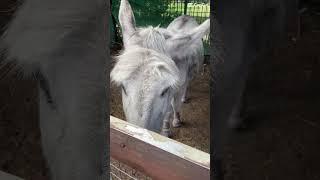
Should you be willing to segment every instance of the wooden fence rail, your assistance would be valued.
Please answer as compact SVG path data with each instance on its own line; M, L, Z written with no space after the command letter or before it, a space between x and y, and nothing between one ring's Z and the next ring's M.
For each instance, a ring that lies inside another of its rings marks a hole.
M209 154L173 140L134 125L114 117L110 115L110 149L111 157L132 167L146 174L155 180L193 180L197 179L202 180L210 180L210 156Z
M191 147L142 128L136 126L112 116L110 116L110 149L111 157L136 169L144 173L155 180L196 180L194 179L203 180L210 180L210 156L209 154ZM0 180L23 180L23 179L4 172L0 171Z

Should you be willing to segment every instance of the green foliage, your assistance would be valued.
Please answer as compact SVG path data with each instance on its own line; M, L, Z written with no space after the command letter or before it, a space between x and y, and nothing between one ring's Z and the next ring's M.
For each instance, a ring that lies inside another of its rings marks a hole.
M134 12L135 17L137 25L140 26L151 25L155 26L159 25L164 26L168 25L174 18L182 14L178 12L176 13L168 12L167 10L171 1L169 0L129 0L130 3ZM112 8L112 12L114 16L118 19L118 15L120 0L113 0Z

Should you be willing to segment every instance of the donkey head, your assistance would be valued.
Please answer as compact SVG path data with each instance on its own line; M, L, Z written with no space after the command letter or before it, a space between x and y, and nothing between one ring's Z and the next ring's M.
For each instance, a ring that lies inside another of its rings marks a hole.
M114 68L111 73L111 79L119 85L122 89L122 95L123 107L127 121L145 128L158 132L161 130L163 120L171 109L171 103L174 94L181 81L178 68L167 52L164 34L160 32L158 27L153 27L137 28L132 10L127 0L121 0L119 15L119 19L123 34L124 52L116 58L119 58Z

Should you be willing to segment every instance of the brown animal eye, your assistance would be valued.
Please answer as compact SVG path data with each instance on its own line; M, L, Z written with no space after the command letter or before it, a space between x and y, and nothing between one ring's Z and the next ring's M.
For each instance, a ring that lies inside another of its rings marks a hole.
M127 93L123 85L121 85L121 87L125 95L127 95Z
M166 88L166 89L162 91L161 96L162 97L168 92L169 88Z

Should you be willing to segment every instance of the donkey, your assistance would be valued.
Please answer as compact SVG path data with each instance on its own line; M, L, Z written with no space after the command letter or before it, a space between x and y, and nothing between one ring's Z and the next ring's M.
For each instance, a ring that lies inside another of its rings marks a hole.
M166 29L161 28L161 32L166 36L166 45L168 49L170 55L173 59L180 70L180 75L186 80L182 86L175 97L173 107L174 105L174 114L172 124L173 127L180 127L181 125L180 111L182 103L186 103L188 86L191 81L203 66L204 58L204 51L202 39L209 31L210 25L210 21L209 19L204 22L200 25L197 22L193 17L187 15L183 15L178 17L171 22ZM184 42L187 43L182 46L175 40L188 35L192 36L196 36L192 41ZM194 29L198 30L193 32L194 34L190 33L190 29Z
M117 57L117 61L111 72L110 76L113 82L122 87L122 95L123 107L127 121L137 125L156 132L160 132L161 130L163 119L166 119L171 109L171 102L182 81L177 67L174 62L170 57L165 46L165 38L158 29L153 27L137 28L135 25L135 21L130 4L127 0L121 0L119 12L119 19L123 35L124 51Z
M26 0L15 13L1 39L1 52L7 56L2 63L16 63L16 69L21 70L23 78L36 78L39 82L40 102L40 124L42 147L50 171L51 179L56 180L69 180L73 179L82 180L100 180L108 178L106 166L108 166L107 147L107 101L105 84L107 80L106 68L107 42L104 37L108 29L104 22L109 18L105 12L107 5L104 0L60 0L56 1L46 0Z
M194 66L192 61L185 63L179 63L180 67L171 58L174 53L170 52L175 49L181 52L198 40L202 38L209 29L209 20L198 26L184 33L175 33L163 28L155 27L139 28L135 26L135 21L131 6L127 0L122 0L120 4L119 15L119 20L123 35L124 51L122 55L118 56L118 61L111 73L111 79L122 87L122 94L123 106L127 121L156 132L160 132L167 137L171 135L170 130L170 121L172 114L180 115L175 111L180 108L182 95L184 91L180 91L181 87L185 87L188 82L187 80L190 63ZM167 64L156 69L155 65L161 63L167 62ZM157 59L157 63L150 65L147 64ZM144 53L147 48L149 53ZM186 60L182 58L178 60Z
M189 82L193 79L196 74L200 72L201 69L203 69L204 57L204 49L202 39L196 39L192 44L187 47L183 49L182 48L178 48L174 50L171 49L169 52L171 56L177 64L179 68L180 67L182 63L189 63L188 67L189 67L187 74L186 72L187 77L187 81ZM178 17L171 22L166 29L167 30L171 32L173 34L177 34L186 33L191 29L195 28L199 25L196 20L192 17L187 15L183 15ZM187 103L187 92L188 86L187 86L183 88L183 95L181 100L183 103Z

